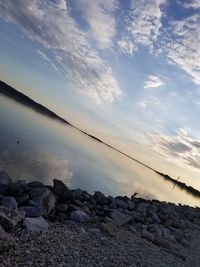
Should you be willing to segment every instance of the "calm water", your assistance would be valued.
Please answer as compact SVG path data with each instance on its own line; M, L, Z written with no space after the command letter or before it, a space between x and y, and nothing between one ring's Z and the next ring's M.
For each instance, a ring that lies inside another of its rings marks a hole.
M166 181L152 171L88 137L76 130L59 122L44 116L0 94L0 169L8 171L10 175L14 179L38 180L51 185L53 178L58 178L62 180L72 188L78 188L85 189L92 194L96 189L113 196L120 195L131 195L137 191L141 197L152 198L173 202L199 206L200 200L188 194L183 190L176 187L173 191L173 184ZM20 141L19 145L16 140Z

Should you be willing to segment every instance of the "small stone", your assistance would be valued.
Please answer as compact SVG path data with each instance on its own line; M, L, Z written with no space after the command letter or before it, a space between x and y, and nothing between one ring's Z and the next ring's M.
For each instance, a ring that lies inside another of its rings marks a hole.
M84 223L91 222L91 217L83 211L79 211L81 210L77 211L73 211L71 214L71 220L78 222Z

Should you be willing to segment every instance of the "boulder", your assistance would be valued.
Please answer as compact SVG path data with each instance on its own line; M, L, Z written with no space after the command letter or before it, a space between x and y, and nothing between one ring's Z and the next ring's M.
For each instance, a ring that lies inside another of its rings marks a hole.
M33 188L29 193L29 194L31 198L31 206L34 206L42 209L42 214L44 217L48 217L49 214L55 209L56 199L53 193L48 189L44 187L40 187L38 188Z
M37 207L23 206L25 207L20 207L20 209L18 210L24 211L24 212L27 217L38 217L42 216L42 209L41 207Z
M132 220L132 216L125 214L118 212L120 211L115 210L111 212L109 216L113 221L116 225L121 226L131 221Z
M86 223L91 222L91 217L83 211L79 211L81 210L77 211L74 211L72 212L70 218L71 216L71 220L82 223Z
M5 207L1 206L0 206L0 225L7 231L12 231L18 223L24 219L25 215L26 214L22 211L12 209L14 210L10 210Z
M8 233L6 233L4 229L0 226L0 253L7 250L11 247L15 245L15 239Z
M127 200L128 208L128 209L132 211L135 207L135 203L133 201L129 200Z
M118 208L119 207L125 209L129 208L128 207L128 204L123 200L116 198L115 197L115 202Z
M62 181L55 179L54 178L53 183L54 183L53 190L55 194L60 200L64 202L66 201L73 200L74 198L73 194L72 193L68 188Z
M28 186L27 188L26 181L24 180L19 180L19 181L11 183L10 186L9 191L9 195L16 197L22 197L24 194L25 193L28 191Z
M100 205L101 206L109 204L109 201L105 195L99 191L96 191L93 196L96 201L97 205Z
M0 194L3 195L7 195L9 191L9 186L11 183L12 182L10 177L9 177L8 173L4 171L0 171Z
M32 218L26 217L24 221L24 225L27 230L31 232L40 232L44 233L48 231L49 224L45 221L43 217Z
M2 197L0 203L1 201L1 205L9 209L17 209L17 205L18 206L16 201L14 197L4 196L6 197Z
M68 205L65 203L60 203L56 205L56 210L60 212L66 212L68 208Z

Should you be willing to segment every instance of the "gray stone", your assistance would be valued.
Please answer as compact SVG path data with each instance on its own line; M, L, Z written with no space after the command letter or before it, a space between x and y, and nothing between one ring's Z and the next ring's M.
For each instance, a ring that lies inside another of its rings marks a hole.
M17 203L14 197L5 196L7 197L2 197L1 200L1 205L9 209L17 209Z
M145 218L147 214L147 207L149 207L149 204L147 203L143 203L143 202L139 204L136 210L141 213Z
M129 200L127 200L128 208L129 210L133 210L135 207L135 203L133 201Z
M26 216L29 217L38 217L42 216L42 208L40 207L35 207L23 206L25 207L20 207L19 211L20 210L24 211Z
M71 214L71 219L74 221L84 223L91 222L91 217L83 211L79 211L81 210L77 211L73 211Z
M3 195L7 195L9 191L9 186L11 183L11 179L8 174L7 172L3 171L1 171L0 174L0 194Z
M32 199L32 203L34 204L35 202L35 206L42 209L42 214L44 217L48 217L49 214L55 209L56 199L53 193L48 189L44 187L41 187L37 188L33 188L29 193Z
M10 187L9 192L10 195L16 197L20 197L24 195L24 193L26 193L28 189L27 184L26 186L26 181L24 180L19 180L19 181L11 183Z
M25 228L29 231L34 232L40 232L44 233L48 231L49 224L45 221L43 217L32 218L26 217L24 221Z
M115 197L115 202L118 208L119 207L125 209L129 208L128 207L128 204L124 201L120 199L116 198Z
M53 183L54 183L53 190L56 195L57 196L64 202L69 200L73 200L74 198L73 194L72 193L68 188L62 181L55 179L54 178Z
M66 212L68 208L68 205L65 203L60 203L56 205L56 210L60 212Z
M111 212L109 216L113 221L116 225L121 226L131 221L132 220L132 216L125 214L118 212L120 211L115 210Z
M7 231L12 231L18 223L24 219L25 215L26 214L22 211L14 210L10 210L2 206L0 206L0 225Z
M15 245L15 240L10 234L5 232L5 231L1 226L0 224L0 252L6 251L7 250L11 247Z
M105 195L99 191L97 191L93 194L95 195L93 196L97 203L97 205L101 205L101 206L109 204L109 201Z

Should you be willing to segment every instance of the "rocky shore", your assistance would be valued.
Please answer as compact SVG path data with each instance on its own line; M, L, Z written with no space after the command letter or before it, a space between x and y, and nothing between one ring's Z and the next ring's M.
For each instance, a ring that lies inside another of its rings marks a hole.
M200 209L182 205L177 205L156 200L147 200L139 198L134 194L131 198L124 196L113 197L105 195L98 191L92 195L80 189L70 190L61 180L53 179L53 186L45 185L38 181L28 183L24 180L12 181L7 172L1 171L0 176L0 267L23 266L125 266L133 267L138 266L150 267L160 266L200 266L200 257L198 252L200 232Z

